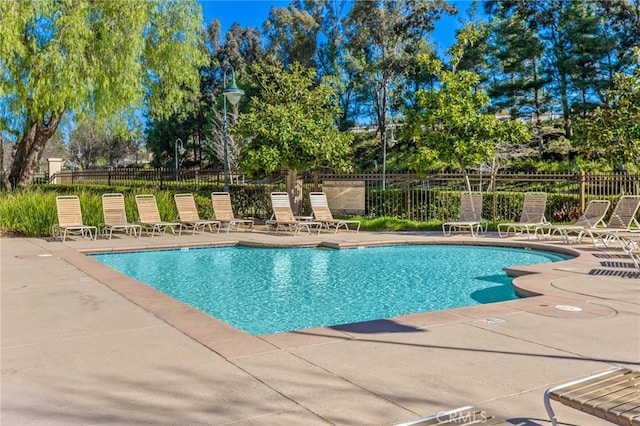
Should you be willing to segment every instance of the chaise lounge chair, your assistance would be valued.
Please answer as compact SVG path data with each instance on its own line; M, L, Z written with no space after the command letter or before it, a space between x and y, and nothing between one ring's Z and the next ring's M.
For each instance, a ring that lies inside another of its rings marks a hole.
M545 214L547 194L543 192L527 192L524 196L523 208L519 221L510 223L502 223L497 226L499 236L504 237L509 236L510 231L515 234L526 232L530 238L530 230L533 230L537 226L548 224L545 218Z
M250 219L235 218L231 203L230 194L227 192L212 192L211 197L212 205L215 218L223 224L226 224L226 231L227 233L234 228L238 230L242 229L245 230L253 230L254 225L254 221Z
M309 194L311 206L315 220L322 223L327 229L334 227L334 234L343 226L348 232L349 228L349 224L350 224L356 227L355 232L358 233L360 228L361 222L358 220L350 220L334 219L334 218L328 204L327 195L323 192L312 192Z
M600 225L605 226L604 218L610 206L610 201L606 200L591 200L587 206L582 216L572 225L544 225L536 226L534 236L538 239L548 239L552 238L554 234L560 235L565 243L571 242L571 237L572 233L576 237L586 228L595 228Z
M640 207L640 195L628 195L626 196L621 196L616 205L608 222L605 227L599 228L584 228L578 235L578 242L581 242L584 237L588 236L596 247L601 246L608 247L609 243L614 240L618 240L619 236L625 233L640 232L640 225L635 217Z
M56 196L56 203L58 223L52 226L52 235L54 238L61 236L62 242L65 242L68 233L74 233L79 234L83 237L88 237L95 240L97 237L97 227L83 224L80 201L78 196L71 195L67 196Z
M551 399L573 408L619 425L640 425L640 372L624 368L616 368L584 378L549 388L544 395L544 405L553 426L558 426L558 421L551 405Z
M194 198L191 193L187 193L183 194L175 194L174 197L178 214L178 221L187 228L192 228L194 235L196 231L202 230L203 231L208 228L209 232L213 232L214 228L219 232L221 224L220 220L204 220L200 218Z
M128 222L123 194L119 193L102 194L102 206L104 223L101 225L105 234L108 230L110 240L114 231L120 230L129 235L133 234L133 236L139 238L142 232L141 225Z
M472 236L477 236L479 232L483 230L483 224L485 224L485 230L487 225L486 221L482 219L482 201L483 197L481 192L472 193L464 192L461 195L461 206L460 215L458 221L443 223L442 228L444 236L450 236L452 232L462 232L465 228L470 231Z
M290 203L288 194L285 192L273 192L271 195L271 200L273 212L273 219L267 221L267 228L273 228L274 226L276 234L281 228L289 231L294 235L298 235L301 229L306 229L309 234L311 231L311 227L315 227L319 233L322 228L323 224L319 222L311 220L298 220L294 215Z
M147 235L151 234L152 238L154 236L156 231L165 233L168 229L175 235L176 227L178 230L178 235L181 235L183 225L178 222L172 222L162 221L159 212L156 200L154 195L150 194L146 195L136 195L135 199L139 217L139 223L143 229L147 230Z
M620 236L619 239L623 249L629 256L638 270L640 270L640 240L633 239L629 236ZM637 236L640 237L640 235Z

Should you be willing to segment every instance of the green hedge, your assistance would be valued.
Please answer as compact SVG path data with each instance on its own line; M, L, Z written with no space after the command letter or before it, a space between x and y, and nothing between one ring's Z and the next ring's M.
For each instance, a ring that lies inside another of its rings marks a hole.
M193 192L201 218L213 218L210 197L210 193L220 187L202 187L195 190L166 190L98 185L42 185L23 190L0 194L0 231L4 233L35 237L50 235L52 226L57 222L55 199L57 195L74 194L79 196L85 224L98 226L102 221L102 210L101 197L103 193L118 192L125 194L125 203L129 221L138 220L135 202L135 194L155 194L161 216L165 220L175 220L177 216L173 195L179 192ZM367 219L390 218L423 222L456 220L460 215L460 191L391 189L384 191L371 190L367 194ZM271 215L270 191L284 191L283 185L230 185L230 191L232 204L236 215L259 218L267 218ZM496 192L496 208L495 221L493 215L494 193L483 193L483 217L492 222L505 222L519 219L524 197L523 192ZM575 221L580 215L578 195L562 194L548 194L546 219L554 223L569 223ZM305 193L303 211L309 215L308 197ZM610 201L615 204L617 197L611 197Z
M458 218L460 213L460 199L461 191L446 191L439 189L391 189L386 191L378 190L369 191L367 195L367 217L371 218L382 217L394 217L401 219L450 221ZM523 206L524 192L495 192L495 217L494 213L494 193L486 191L483 195L483 217L491 221L500 222L518 220ZM570 223L578 219L581 214L578 195L549 193L547 197L546 219L554 223ZM613 204L618 197L608 197Z

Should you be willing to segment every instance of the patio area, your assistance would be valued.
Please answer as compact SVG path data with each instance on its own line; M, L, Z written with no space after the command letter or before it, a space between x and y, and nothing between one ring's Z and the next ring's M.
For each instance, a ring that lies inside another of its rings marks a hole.
M514 425L550 425L543 406L543 393L548 387L616 366L640 369L640 278L622 251L603 251L588 245L565 246L559 242L538 242L519 237L500 239L495 235L442 237L442 233L348 233L290 236L257 231L249 233L206 234L87 240L77 237L62 242L33 238L0 238L2 341L1 420L4 425L156 424L161 425L286 425L290 424L385 425L408 421L461 406L475 406ZM239 244L260 246L317 245L346 248L360 245L441 243L456 244L492 244L558 248L581 254L571 261L515 268L515 284L521 293L544 295L506 302L411 315L377 321L253 337L100 264L82 252ZM578 425L610 424L556 403L556 414L562 423Z

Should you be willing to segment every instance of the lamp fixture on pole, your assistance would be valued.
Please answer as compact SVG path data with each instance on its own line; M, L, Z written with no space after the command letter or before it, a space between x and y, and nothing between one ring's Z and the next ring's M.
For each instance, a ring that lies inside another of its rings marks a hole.
M225 69L223 76L223 83L224 87L223 94L224 116L224 129L223 152L224 182L224 191L228 193L229 187L229 176L228 153L228 130L227 107L227 99L233 107L239 102L240 98L244 95L244 91L238 88L236 84L234 69L230 64L229 67ZM227 88L227 71L231 70L232 81L231 86Z
M183 155L186 151L186 149L184 148L182 140L178 137L175 141L175 150L174 154L175 164L175 180L178 181L178 175L179 159L179 155Z
M383 191L386 187L386 167L387 147L391 148L395 145L396 141L394 137L394 132L395 124L392 122L387 128L386 124L385 125L383 141L383 158L382 173L383 175L382 184ZM389 139L387 139L387 130L391 129L391 135Z

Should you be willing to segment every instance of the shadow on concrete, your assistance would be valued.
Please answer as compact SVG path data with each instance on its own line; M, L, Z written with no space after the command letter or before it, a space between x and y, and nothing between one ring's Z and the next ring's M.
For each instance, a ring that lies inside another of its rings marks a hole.
M419 332L425 332L425 330L403 324L387 319L382 319L380 320L376 320L339 325L328 327L332 329L344 332L348 332L368 334L379 333L396 333Z
M503 350L496 350L482 349L470 347L452 346L448 346L428 344L409 343L394 341L362 338L358 338L359 342L379 343L387 345L391 345L415 347L429 349L434 349L449 350L473 353L484 353L508 355L512 355L526 357L590 362L597 362L613 364L640 365L640 361L634 360L627 360L607 358L585 357L577 355L563 355L541 354ZM312 332L296 331L297 334L322 337L324 335ZM426 332L429 330L410 327L405 327L414 332ZM343 326L336 326L330 328L343 327L348 327L363 323L356 323ZM374 330L368 333L381 333L383 332ZM342 328L341 331L347 331L346 328ZM356 328L349 329L355 332ZM362 334L367 332L360 331Z
M640 272L636 272L623 270L613 270L596 268L589 271L589 275L604 276L610 276L619 278L634 279L640 279Z

